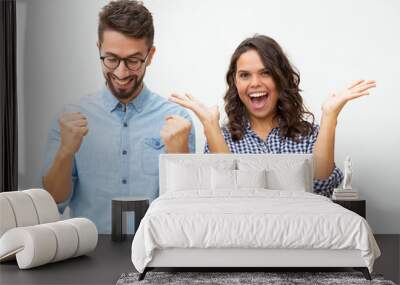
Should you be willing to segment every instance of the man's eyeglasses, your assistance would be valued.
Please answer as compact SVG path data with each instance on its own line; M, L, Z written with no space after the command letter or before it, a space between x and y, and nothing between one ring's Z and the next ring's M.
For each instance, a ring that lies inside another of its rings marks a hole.
M113 55L105 56L100 56L100 58L103 62L104 66L111 70L116 70L119 66L121 61L123 61L125 65L128 69L132 71L136 71L140 69L142 66L144 62L146 62L148 56L150 51L146 54L146 55L144 59L143 59L136 57L121 58Z

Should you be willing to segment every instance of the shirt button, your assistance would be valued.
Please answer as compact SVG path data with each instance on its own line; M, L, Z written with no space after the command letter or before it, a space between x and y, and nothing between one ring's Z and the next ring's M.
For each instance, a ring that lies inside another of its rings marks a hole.
M126 155L127 153L126 149L125 151L124 149L122 152L123 155Z
M127 180L126 179L122 179L122 183L125 184L127 184Z
M126 122L122 125L125 127L129 126L128 125Z

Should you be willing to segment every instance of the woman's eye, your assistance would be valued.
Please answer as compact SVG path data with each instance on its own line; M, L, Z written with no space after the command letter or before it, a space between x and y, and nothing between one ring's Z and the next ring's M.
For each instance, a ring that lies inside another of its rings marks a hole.
M247 73L240 73L239 76L240 79L247 79L251 76Z
M269 70L263 70L262 73L263 76L270 76L270 74L271 74Z

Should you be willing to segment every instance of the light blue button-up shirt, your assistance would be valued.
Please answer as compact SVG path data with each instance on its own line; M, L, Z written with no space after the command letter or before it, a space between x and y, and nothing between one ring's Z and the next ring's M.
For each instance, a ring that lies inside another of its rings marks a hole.
M126 105L121 104L106 88L92 95L84 97L79 102L79 111L87 118L89 131L84 138L79 150L75 155L72 174L73 188L69 197L66 201L58 205L61 213L69 205L72 217L87 217L95 223L100 233L111 233L111 202L113 197L130 196L146 196L151 201L157 197L159 192L158 175L158 159L160 154L165 152L164 144L160 137L160 132L165 122L164 118L169 115L179 115L191 120L186 110L179 106L152 92L144 86L140 94L133 100ZM43 171L44 175L51 165L60 144L60 132L57 120L55 120L49 132ZM194 127L192 127L189 147L191 152L195 152L195 138Z

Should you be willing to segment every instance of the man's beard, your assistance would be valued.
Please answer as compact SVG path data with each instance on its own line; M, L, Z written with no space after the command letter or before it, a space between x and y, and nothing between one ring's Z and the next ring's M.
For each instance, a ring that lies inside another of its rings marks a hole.
M111 73L112 72L107 72L109 73L104 74L105 80L106 78L106 83L111 92L116 98L121 100L128 99L142 87L142 84L145 73L139 78L137 75L132 75L122 79L128 79L133 81L133 84L131 88L127 90L122 90L118 88L115 87L112 81L112 76L119 78Z

